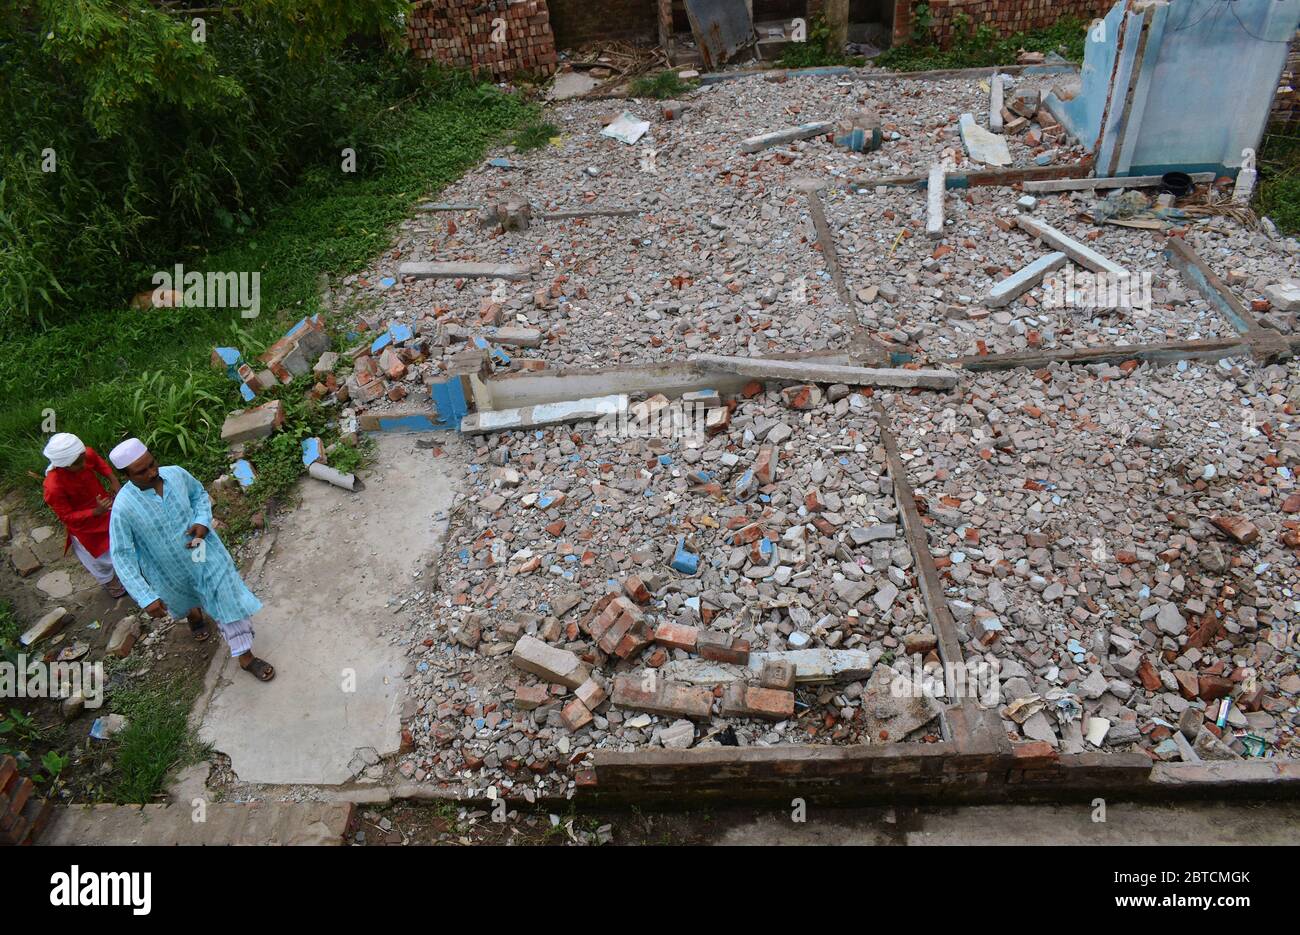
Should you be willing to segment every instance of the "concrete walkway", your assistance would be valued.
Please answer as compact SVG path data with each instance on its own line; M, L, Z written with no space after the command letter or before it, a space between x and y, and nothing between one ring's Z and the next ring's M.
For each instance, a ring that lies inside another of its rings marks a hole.
M198 814L189 803L139 806L102 805L90 806L58 806L38 844L45 846L112 845L186 846L263 845L341 845L354 807L344 803L265 802L261 803L216 803L207 805L205 811Z
M1188 803L1159 804L1110 802L1105 811L1105 821L1094 821L1101 814L1089 804L981 806L956 808L900 808L849 810L809 807L804 823L792 822L788 811L730 823L725 816L715 816L716 823L723 826L713 843L721 845L799 845L912 846L977 845L1001 846L1082 845L1294 845L1300 818L1300 802Z
M357 773L357 752L370 761L399 749L404 655L380 630L394 619L389 600L409 592L416 572L424 569L444 526L433 517L450 509L454 496L453 480L442 472L443 461L416 445L417 435L378 436L377 464L365 477L366 489L354 494L308 478L300 483L301 504L281 516L273 549L258 579L248 581L265 606L254 618L256 653L276 666L277 674L271 683L260 684L223 651L215 658L195 713L200 738L231 758L232 768L241 781L274 784L341 784Z

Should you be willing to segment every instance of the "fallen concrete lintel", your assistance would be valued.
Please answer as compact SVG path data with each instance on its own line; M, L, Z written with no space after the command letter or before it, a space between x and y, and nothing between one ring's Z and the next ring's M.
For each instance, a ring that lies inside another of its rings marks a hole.
M1038 369L1054 363L1076 364L1117 363L1132 359L1161 363L1175 362L1179 360L1215 360L1227 357L1250 356L1252 348L1247 341L1233 339L1166 343L1142 345L1109 345L1092 347L967 356L946 360L945 365L972 371L991 371L1022 368Z
M1056 250L1063 252L1074 262L1094 272L1103 273L1119 276L1127 273L1124 268L1051 226L1034 218L1022 214L1017 217L1017 224L1023 230Z
M1004 90L1001 74L995 73L990 80L989 131L1002 135L1004 129L1004 121L1001 113L1004 105Z
M493 344L509 347L539 348L544 340L541 330L531 328L505 327L490 329L485 332L475 329L454 325L448 325L445 332L448 338L458 341L466 341L473 337L481 336Z
M1220 312L1237 331L1247 335L1263 330L1245 306L1184 239L1171 237L1167 239L1165 256L1182 276L1190 281L1207 301Z
M986 305L993 308L1005 307L1018 297L1037 285L1050 273L1063 267L1069 261L1065 253L1057 251L1046 255L1029 264L1011 276L997 283L986 298Z
M638 216L643 212L639 209L599 208L588 208L543 213L536 216L543 220L559 220L594 217L631 217Z
M934 558L928 546L928 534L922 524L913 489L892 432L888 413L877 398L876 406L878 430L885 452L888 475L894 488L895 504L901 518L905 537L914 560L919 586L931 627L937 636L940 659L949 670L964 663L964 655L956 623L952 616ZM952 740L960 751L1005 747L1007 743L1004 733L987 723L972 694L963 692L960 700L940 718L945 739Z
M479 408L505 409L620 393L643 395L663 394L671 399L693 390L712 389L723 395L731 395L739 391L750 380L738 374L708 370L682 361L672 361L664 363L603 368L511 373L494 376L482 384L492 400L490 407ZM857 362L848 353L829 353L774 355L771 359L853 366Z
M1024 182L1024 191L1034 193L1074 191L1086 191L1110 189L1148 187L1159 185L1164 177L1153 175L1143 176L1095 178L1070 178L1030 181ZM1197 183L1214 181L1215 176L1213 172L1191 173L1192 180Z
M486 278L512 280L527 280L531 274L527 268L510 265L473 262L436 262L428 263L412 262L399 265L399 274L419 279L442 278Z
M826 364L810 361L796 361L755 358L743 358L714 355L694 355L687 362L703 369L730 372L757 379L897 387L901 388L952 389L957 385L958 375L951 371L891 368L871 368Z
M742 151L746 153L755 153L776 145L811 138L831 132L834 123L827 121L816 121L774 131L745 139L741 144Z
M437 212L455 212L476 211L480 209L478 205L455 203L424 203L416 206L415 211L428 213Z
M822 66L797 69L752 69L740 71L714 73L701 75L698 80L700 84L707 85L757 77L765 77L771 80L782 80L801 77L841 77L866 83L935 80L964 80L984 78L997 73L1013 75L1026 74L1076 74L1079 66L1066 63L1033 66L1011 65L955 69L940 69L905 73L855 68L847 66Z
M927 182L927 215L926 230L927 236L933 239L943 238L945 217L944 212L944 201L946 169L944 164L940 163L931 167Z
M460 426L461 432L468 434L480 434L492 432L517 430L578 421L596 420L608 416L617 416L627 410L628 398L627 394L614 394L606 396L540 404L522 408L500 409L470 413L463 417Z
M840 265L833 235L825 216L824 207L819 195L816 190L807 192L810 212L827 267L841 300L847 305L853 306L852 296L847 286L846 278Z
M1062 165L1017 167L971 171L962 174L953 172L947 175L945 183L947 189L959 189L990 186L1008 186L1027 183L1031 180L1040 180L1076 177L1091 170L1091 160L1089 156L1082 162ZM845 187L854 192L860 192L880 186L889 187L912 187L920 189L926 186L929 173L898 176L869 178L846 183Z

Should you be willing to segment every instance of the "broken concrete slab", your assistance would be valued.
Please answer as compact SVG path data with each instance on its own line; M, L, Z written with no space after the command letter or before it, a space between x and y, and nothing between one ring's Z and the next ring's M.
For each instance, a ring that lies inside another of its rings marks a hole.
M871 368L824 364L808 361L729 357L717 355L693 355L688 362L700 368L734 373L757 379L856 385L885 386L901 388L952 389L957 385L958 376L955 372L937 370L893 368Z
M33 625L21 635L20 641L23 646L29 647L54 634L70 620L70 615L66 608L60 606L53 609L44 615Z
M773 146L828 134L832 131L834 124L829 121L816 121L763 134L745 139L741 144L742 151L746 153L755 153Z
M1119 276L1126 274L1124 268L1051 226L1035 218L1020 213L1016 219L1016 224L1023 230L1058 251L1065 253L1069 259L1091 271Z
M749 673L761 675L765 665L770 662L785 663L794 666L796 682L809 683L858 680L870 674L875 664L870 653L862 650L813 648L780 652L751 652L749 660Z
M985 304L993 308L1000 308L1008 305L1021 295L1038 285L1050 273L1062 268L1069 261L1065 253L1057 251L1041 257L995 285L987 297Z
M399 274L417 279L435 279L484 278L517 281L529 279L531 274L527 268L513 265L473 262L410 262L399 265Z
M232 444L267 437L283 425L284 417L283 403L279 400L273 400L265 405L233 414L227 417L223 425L221 435L223 443Z
M862 692L862 711L866 724L866 731L873 741L902 741L909 735L935 721L943 711L943 705L934 697L914 690L913 683L888 666L881 665L875 669Z
M1012 165L1013 160L1005 139L979 126L971 113L961 114L959 123L960 133L967 152L971 159L986 164L1001 167Z
M535 675L549 682L560 684L575 690L589 679L591 674L589 667L582 662L576 654L550 645L530 635L524 635L516 643L510 658L511 664L517 668Z

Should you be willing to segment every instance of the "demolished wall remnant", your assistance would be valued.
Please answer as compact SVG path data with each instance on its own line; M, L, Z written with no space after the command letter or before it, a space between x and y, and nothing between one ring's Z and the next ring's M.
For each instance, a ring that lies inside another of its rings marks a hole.
M495 78L522 72L549 75L555 71L558 59L546 0L425 0L415 5L408 22L408 40L416 56L450 66L477 71L490 71Z

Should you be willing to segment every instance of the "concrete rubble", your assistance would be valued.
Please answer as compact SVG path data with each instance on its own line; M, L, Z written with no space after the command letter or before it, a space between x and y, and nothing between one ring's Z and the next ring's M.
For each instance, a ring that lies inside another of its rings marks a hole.
M1236 358L1155 366L1137 360L980 373L953 363L998 354L1238 338L1237 330L1168 259L1154 232L1091 222L1092 190L1040 191L1030 206L1013 187L952 187L933 211L924 191L932 165L954 177L985 170L962 149L961 115L985 135L990 91L974 79L872 81L794 77L723 82L689 93L677 108L626 101L627 114L650 125L634 144L601 135L621 105L577 100L550 108L561 139L537 152L504 154L528 172L474 171L436 196L447 210L418 214L374 267L343 284L362 308L359 344L338 362L380 384L349 403L377 419L441 406L436 389L463 374L526 399L522 385L615 367L731 363L726 387L689 382L662 395L617 386L471 415L441 453L466 486L432 577L400 600L391 633L410 658L401 776L417 782L530 796L569 792L592 751L732 745L939 742L944 734L941 645L997 672L995 697L981 700L1013 740L1040 740L1063 752L1141 749L1157 760L1296 752L1295 654L1284 649L1297 591L1296 366ZM1271 328L1295 328L1284 287L1300 248L1222 216L1188 221L1181 235ZM1002 135L1011 172L1068 167L1084 157L1041 105L1051 78L1003 79ZM889 476L876 403L888 413L956 634L935 627ZM1088 267L1150 273L1150 306L1058 307L1048 285ZM879 119L880 148L838 146L827 134L864 111ZM429 264L471 264L449 278L422 278ZM684 432L638 430L684 411ZM865 370L907 375L872 385Z

